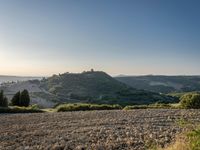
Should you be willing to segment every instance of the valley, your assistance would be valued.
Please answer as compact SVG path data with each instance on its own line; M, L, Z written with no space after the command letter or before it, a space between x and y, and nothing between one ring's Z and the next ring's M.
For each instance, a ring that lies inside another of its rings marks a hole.
M179 92L183 92L200 91L200 76L174 76L156 75L147 75L145 76L127 76L115 77L115 79L132 87L139 89L147 90L150 91L155 92L169 94L167 93Z

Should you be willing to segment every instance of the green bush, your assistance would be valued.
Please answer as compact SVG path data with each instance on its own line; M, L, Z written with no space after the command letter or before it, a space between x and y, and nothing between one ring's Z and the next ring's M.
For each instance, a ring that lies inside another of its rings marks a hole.
M180 99L180 104L182 108L191 109L199 109L200 107L200 94L187 94L183 95Z
M90 105L90 110L110 110L121 109L123 108L119 105L115 105L101 104L102 105L92 104L94 105Z
M0 107L8 107L8 100L4 95L3 90L1 90L0 93Z
M156 108L164 108L162 109L169 108L173 108L170 104L160 103L156 103L154 104L150 104L149 107Z
M95 110L111 110L118 109L122 109L121 106L117 105L113 105L99 104L100 105L96 104L88 104L77 103L73 104L62 104L56 107L56 108L58 112L71 111L80 111Z

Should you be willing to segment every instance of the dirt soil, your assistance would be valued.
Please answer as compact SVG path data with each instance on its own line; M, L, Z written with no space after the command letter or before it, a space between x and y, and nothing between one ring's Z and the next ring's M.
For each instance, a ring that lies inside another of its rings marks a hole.
M183 120L196 123L200 122L200 110L180 110L150 109L152 110L114 111L96 111L52 113L28 114L0 114L0 150L68 150L73 149L82 150L86 149L91 150L113 150L117 149L121 150L126 149L139 150L148 149L147 147L151 145L158 145L163 147L173 141L176 134L180 133L183 129L180 125Z

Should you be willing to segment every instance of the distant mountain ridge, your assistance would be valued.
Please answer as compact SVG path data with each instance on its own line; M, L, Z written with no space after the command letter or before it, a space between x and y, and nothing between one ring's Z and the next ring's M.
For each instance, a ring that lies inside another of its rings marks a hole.
M38 77L24 76L12 76L4 75L0 75L0 84L6 82L15 82L20 81L35 80L41 80L42 78L43 77Z
M183 92L200 91L200 76L174 76L156 75L148 75L144 76L129 76L119 77L115 77L115 79L132 87L139 89L147 90L149 91L163 93L179 92Z

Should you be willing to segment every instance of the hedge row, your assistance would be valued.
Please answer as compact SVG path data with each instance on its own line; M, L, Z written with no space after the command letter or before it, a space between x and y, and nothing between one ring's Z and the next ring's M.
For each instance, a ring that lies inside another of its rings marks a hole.
M57 111L58 112L73 111L80 111L95 110L114 110L121 109L123 108L119 105L115 105L99 104L87 104L77 103L75 104L63 104L56 107Z
M21 107L16 106L12 107L0 107L0 113L40 113L45 112L37 108L34 107L36 106L25 107Z

